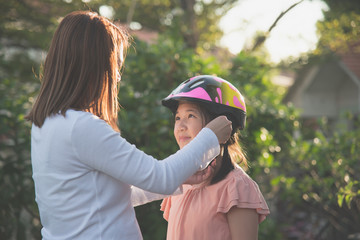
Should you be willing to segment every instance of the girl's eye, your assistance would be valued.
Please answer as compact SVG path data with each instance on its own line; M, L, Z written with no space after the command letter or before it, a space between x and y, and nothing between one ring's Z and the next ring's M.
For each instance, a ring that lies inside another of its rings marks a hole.
M180 119L180 117L176 116L175 117L175 121L181 120Z
M190 115L187 117L191 118L195 118L196 116L192 114L188 114Z

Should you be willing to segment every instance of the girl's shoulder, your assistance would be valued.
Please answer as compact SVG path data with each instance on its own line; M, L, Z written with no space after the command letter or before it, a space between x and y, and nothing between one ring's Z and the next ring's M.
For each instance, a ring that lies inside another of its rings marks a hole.
M258 213L265 215L269 214L269 210L264 198L261 192L257 183L240 167L235 167L226 177L226 178L216 184L215 183L218 193L218 197L219 201L218 206L218 212L227 213L231 207L248 208L257 209Z
M227 175L223 180L219 182L220 184L227 185L231 182L241 182L246 183L250 182L253 183L257 184L256 183L240 166L236 165L235 164L235 168L227 174Z
M228 173L226 177L222 180L212 185L209 185L205 187L207 190L217 192L217 194L221 195L225 195L230 193L234 193L234 195L241 194L246 194L250 192L259 192L259 188L257 183L240 167L235 165L235 169L234 169Z

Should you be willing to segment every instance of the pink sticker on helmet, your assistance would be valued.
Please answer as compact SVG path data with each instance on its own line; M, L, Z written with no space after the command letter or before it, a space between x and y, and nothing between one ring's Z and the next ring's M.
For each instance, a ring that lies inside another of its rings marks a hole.
M228 86L233 90L237 92L238 92L237 88L233 86L230 82L228 82ZM225 83L224 80L218 77L214 77L214 81L215 80L221 83Z
M220 88L217 88L217 91L220 98L220 103L222 103L222 93Z
M199 87L193 90L188 92L184 92L174 95L174 97L187 97L201 99L209 101L213 101L212 100L208 94L203 88Z
M219 101L218 97L215 97L215 100L218 104L219 102Z
M235 95L233 98L233 101L235 105L236 106L240 108L246 112L246 107L242 104L241 104L239 100Z

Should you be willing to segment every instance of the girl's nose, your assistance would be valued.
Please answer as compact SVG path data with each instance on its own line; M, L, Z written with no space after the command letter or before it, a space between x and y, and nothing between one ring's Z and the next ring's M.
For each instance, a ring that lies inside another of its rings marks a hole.
M186 128L186 124L184 120L179 120L178 124L178 128L180 131L184 131Z

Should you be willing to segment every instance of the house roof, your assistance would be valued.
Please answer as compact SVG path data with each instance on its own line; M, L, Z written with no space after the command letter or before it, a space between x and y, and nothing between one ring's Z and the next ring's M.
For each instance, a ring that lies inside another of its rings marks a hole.
M139 39L150 44L155 44L158 38L158 32L148 29L144 29L144 28L140 30L131 30L129 31L131 35L135 36Z
M349 70L360 80L360 42L357 42L359 43L352 45L354 46L349 47L349 51L345 52L347 53L340 54L340 57L342 61Z
M145 42L149 44L153 44L156 43L157 39L158 39L159 33L156 31L142 27L141 29L137 30L130 28L131 27L127 24L123 24L119 22L114 23L118 26L122 26L121 27L126 29L130 35L137 37L140 40Z
M288 92L284 98L283 102L287 102L291 101L294 95L304 83L304 81L313 81L310 79L315 78L320 69L328 70L332 71L334 67L341 66L342 69L345 70L345 74L350 74L353 80L354 78L358 85L360 82L360 42L359 42L349 47L348 51L345 51L341 53L336 54L339 58L334 58L330 57L328 60L318 63L311 65L305 66L296 78L294 83L288 90Z

